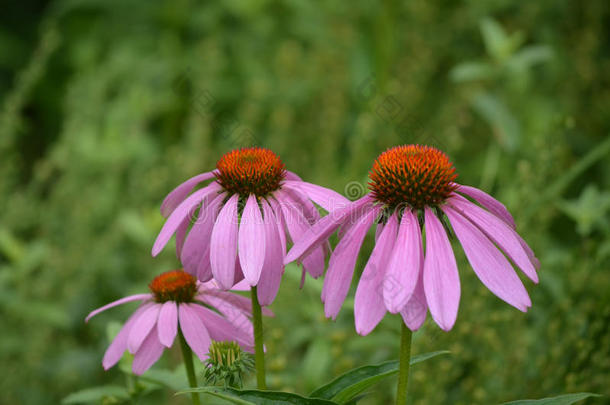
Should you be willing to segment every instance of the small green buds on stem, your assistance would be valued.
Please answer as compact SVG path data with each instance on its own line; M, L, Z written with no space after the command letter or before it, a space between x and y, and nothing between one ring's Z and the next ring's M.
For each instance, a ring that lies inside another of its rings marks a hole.
M232 341L228 342L222 341L223 342L212 341L209 350L209 356L205 364L206 368L204 374L204 378L207 385L223 385L221 386L241 389L243 385L243 375L251 372L254 368L254 360L251 355L243 351L237 343Z

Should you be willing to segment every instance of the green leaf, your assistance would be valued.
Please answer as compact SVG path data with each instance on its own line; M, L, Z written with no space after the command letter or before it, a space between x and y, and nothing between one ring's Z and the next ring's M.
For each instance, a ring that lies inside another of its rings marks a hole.
M569 405L590 397L599 397L602 395L591 393L573 393L571 394L567 394L555 397L535 400L519 400L515 401L507 402L501 405Z
M503 27L494 20L490 18L485 18L480 21L480 29L488 54L498 60L502 59L505 55L506 45L508 41L508 37L503 28Z
M521 46L524 40L524 35L520 32L516 32L510 35L508 35L501 25L496 21L491 18L485 18L480 21L480 29L487 52L496 62L503 62Z
M337 403L329 400L317 398L307 398L296 394L284 392L274 391L242 390L227 388L203 387L180 392L178 394L196 392L204 393L213 396L226 400L239 405L306 405L337 405Z
M481 92L476 95L471 102L475 111L480 114L485 121L491 126L501 145L506 149L510 151L515 150L520 141L521 134L519 122L515 118L511 112L499 98L491 94Z
M589 183L583 191L578 199L570 200L561 200L557 201L558 207L567 215L576 222L578 233L583 236L587 236L593 232L596 228L603 230L608 227L607 213L610 209L610 192L606 191L599 191L595 184Z
M331 353L330 341L323 336L313 340L308 349L304 357L302 364L302 374L304 379L306 389L308 390L312 389L326 381L328 376L326 372L329 368L330 362L332 358Z
M524 71L535 65L549 60L553 55L551 48L544 45L532 45L523 48L516 53L508 60L507 65L510 68L517 71Z
M464 62L454 67L450 72L450 77L453 82L461 82L481 80L492 78L495 72L494 67L487 63L483 62Z
M107 386L102 386L85 389L71 394L62 400L62 404L78 404L98 402L106 398L129 399L129 394L125 387L112 385L105 385Z
M146 373L139 377L141 380L169 388L175 391L179 391L188 387L188 384L184 374L183 370L177 370L173 371L165 369L149 369ZM178 373L175 371L182 371L182 372Z
M394 360L375 365L363 366L349 371L338 377L329 383L317 389L309 395L312 397L331 399L341 404L345 403L384 378L397 373L399 369L399 362ZM410 363L412 365L443 354L448 354L448 351L436 351L417 355L412 357Z

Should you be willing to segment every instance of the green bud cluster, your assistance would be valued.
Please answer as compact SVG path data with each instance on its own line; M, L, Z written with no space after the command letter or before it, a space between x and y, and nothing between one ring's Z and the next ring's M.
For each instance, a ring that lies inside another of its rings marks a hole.
M210 345L208 356L205 366L204 379L208 385L221 385L225 387L238 388L242 388L243 384L243 376L254 369L254 360L251 355L243 351L239 345L233 341L213 341Z

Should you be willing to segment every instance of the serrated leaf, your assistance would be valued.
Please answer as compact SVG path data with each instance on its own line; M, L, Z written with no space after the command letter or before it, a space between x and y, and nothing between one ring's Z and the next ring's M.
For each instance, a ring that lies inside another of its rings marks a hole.
M599 397L602 395L591 393L574 393L570 394L561 395L556 397L533 400L518 400L504 403L501 405L569 405L590 397Z
M399 369L399 362L394 360L375 365L363 366L349 371L338 377L329 383L317 389L309 395L311 397L318 398L331 399L341 404L346 403L360 393L387 377L396 374ZM412 357L410 363L412 365L443 354L448 354L450 351L437 351L418 355Z
M228 388L203 387L180 392L179 394L185 393L198 392L214 396L231 402L240 405L332 405L339 405L335 402L319 398L309 398L301 396L297 394L277 391L240 390Z
M93 387L76 392L69 395L62 400L62 404L82 404L98 402L106 398L113 397L121 399L129 399L129 394L125 387L112 385L107 385L105 386Z

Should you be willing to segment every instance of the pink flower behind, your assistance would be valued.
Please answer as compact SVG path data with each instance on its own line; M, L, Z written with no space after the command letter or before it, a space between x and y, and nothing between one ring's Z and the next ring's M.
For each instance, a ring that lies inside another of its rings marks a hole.
M155 278L150 285L151 293L128 296L93 311L86 317L86 322L97 314L115 306L134 301L140 301L141 305L127 321L107 349L102 362L104 369L109 369L119 361L127 349L134 357L132 369L135 375L143 374L159 359L165 348L171 347L179 331L183 334L187 343L201 361L206 361L210 341L235 341L246 351L253 352L254 343L251 320L251 300L236 294L220 290L215 282L200 283L191 275L181 270L177 270L164 273ZM273 315L269 310L264 310L265 315ZM236 285L235 289L243 289L243 285Z
M449 331L456 321L460 297L460 283L457 266L448 235L448 228L450 224L475 273L487 288L500 298L524 312L532 305L528 293L512 267L517 266L532 282L538 283L536 270L540 265L531 249L516 232L514 219L502 204L481 190L455 183L455 169L445 154L435 148L416 145L407 145L389 149L378 157L370 174L370 193L347 206L333 211L310 228L288 253L285 263L303 258L323 243L339 228L339 242L330 259L322 293L326 316L335 318L349 290L357 257L367 231L373 224L377 224L376 243L363 272L356 291L354 312L357 333L365 335L375 328L387 312L400 313L406 325L412 330L418 329L425 320L428 308L436 323L444 330Z
M276 296L284 269L284 260L287 242L298 240L321 217L313 202L328 211L350 202L336 192L303 181L295 174L286 170L278 156L269 150L261 148L245 148L232 151L221 157L215 170L194 177L181 184L166 197L161 207L162 214L168 217L153 246L152 255L156 256L175 233L176 237L176 252L185 270L203 282L214 278L223 289L228 289L244 278L249 286L257 286L258 299L262 305L269 305ZM317 279L323 272L328 248L322 244L300 259L305 271ZM213 180L199 190L192 192L198 183Z

